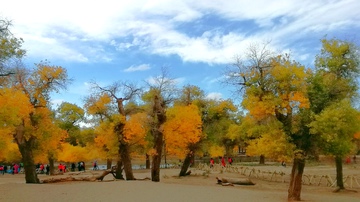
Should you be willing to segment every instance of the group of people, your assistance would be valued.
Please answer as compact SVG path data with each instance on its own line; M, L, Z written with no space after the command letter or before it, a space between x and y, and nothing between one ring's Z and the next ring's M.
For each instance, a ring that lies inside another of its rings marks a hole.
M71 164L71 170L73 173L76 169L77 167L78 171L85 171L85 162L83 161L81 161L77 163L77 165L74 163Z
M10 165L0 165L0 174L4 175L5 173L16 174L20 173L23 168L23 164L22 163L16 164L18 163L14 163ZM43 165L45 164L39 163L35 165L36 172L39 174L45 174L45 172L48 176L50 173L50 168L49 164ZM85 162L83 161L81 161L77 163L77 165L74 163L71 164L71 171L75 171L77 167L78 171L85 171ZM67 165L63 163L59 163L58 167L58 171L60 172L64 172L64 174L67 170ZM98 170L97 162L95 161L93 165L95 170L96 167Z
M232 157L228 157L227 160L226 159L224 156L223 157L219 157L219 163L220 163L222 167L226 167L226 162L227 161L228 164L231 165L232 165L233 161ZM210 158L210 168L213 168L215 163L215 160L212 158Z
M85 162L83 161L81 161L77 163L77 165L74 163L72 163L70 168L72 172L76 171L76 167L78 170L79 171L85 171ZM50 170L50 166L48 165L44 166L44 164L38 164L37 167L37 171L38 169L39 173L44 173L48 174ZM65 163L59 163L58 166L58 172L64 173L68 171L67 166Z
M48 163L45 167L45 165L41 163L39 163L36 165L36 169L37 173L42 174L46 173L48 176L50 173L50 167Z
M23 164L22 163L16 164L18 163L14 163L8 166L9 165L0 165L0 174L4 175L5 173L16 174L20 173L23 167Z

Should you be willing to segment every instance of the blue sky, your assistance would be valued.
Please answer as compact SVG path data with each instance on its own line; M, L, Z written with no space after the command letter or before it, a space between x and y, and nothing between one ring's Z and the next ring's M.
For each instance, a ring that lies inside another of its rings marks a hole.
M235 55L244 55L250 44L271 41L269 48L282 52L290 52L293 58L307 67L311 67L315 56L320 51L320 39L325 36L353 40L358 43L360 28L360 1L354 0L246 0L120 0L85 1L81 0L47 1L43 0L12 0L1 3L0 16L13 21L12 33L24 39L24 47L27 51L25 62L28 66L46 59L53 65L58 65L67 69L70 78L75 79L67 90L53 96L52 103L59 103L65 101L83 106L82 98L89 94L89 81L95 81L104 87L116 81L133 81L145 86L144 81L160 74L161 67L168 67L170 75L178 80L179 87L189 84L198 86L211 98L231 99L231 88L225 86L220 82L224 68L232 62Z

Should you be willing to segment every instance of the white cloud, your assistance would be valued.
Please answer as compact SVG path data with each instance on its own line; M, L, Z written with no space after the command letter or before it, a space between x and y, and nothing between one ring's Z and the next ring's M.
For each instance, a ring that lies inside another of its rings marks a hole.
M206 95L206 99L213 100L221 100L222 98L222 93L215 92L211 92L213 93L210 93Z
M54 99L50 101L52 108L55 109L59 107L57 106L59 106L64 102L66 101L62 99Z
M132 48L158 55L179 55L183 61L212 63L221 64L228 63L233 55L245 49L251 41L262 41L270 38L279 49L285 48L291 41L305 36L317 34L324 36L329 31L346 27L359 27L360 14L358 15L359 2L355 0L332 1L328 0L317 1L309 0L278 0L269 2L265 0L226 1L220 0L200 0L196 1L186 0L139 0L125 1L105 0L100 2L80 0L76 1L65 0L57 2L41 0L25 1L19 0L3 1L0 12L3 16L13 20L15 35L25 38L25 46L29 51L27 55L50 59L55 58L80 62L103 61L107 62L112 61L113 55L107 53L103 47L109 44L115 45L119 50ZM194 36L190 35L185 31L179 31L178 26L191 22L195 22L203 17L210 15L217 15L216 18L238 23L249 20L255 23L259 28L248 33L248 30L235 30L231 32L218 32L211 29ZM126 38L129 36L133 37L129 42ZM64 29L68 32L58 32ZM94 49L93 44L99 44Z
M207 32L202 36L195 38L188 37L187 35L178 32L167 30L166 35L162 35L156 34L150 36L152 37L151 44L151 49L152 53L156 54L165 55L172 55L170 54L179 55L183 61L192 62L203 62L211 64L216 63L224 64L230 62L234 54L241 51L248 47L249 43L253 40L258 40L252 37L245 38L245 36L239 35L234 33L230 33L226 35L220 35L216 33Z
M125 69L124 72L128 72L141 71L149 70L150 69L150 65L148 64L140 64L142 65L134 66L130 66L130 67Z

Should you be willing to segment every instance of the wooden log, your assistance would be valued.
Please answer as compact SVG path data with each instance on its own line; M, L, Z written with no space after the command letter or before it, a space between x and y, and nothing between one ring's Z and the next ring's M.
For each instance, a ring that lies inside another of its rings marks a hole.
M111 170L106 170L101 174L100 175L88 176L82 177L78 176L74 177L73 175L59 178L50 178L42 180L42 183L54 183L61 182L78 181L103 181L104 177L109 174L114 172Z
M250 179L246 178L224 178L218 179L220 178L216 177L217 181L217 183L222 185L225 186L230 186L235 184L238 185L255 185L255 183L253 183Z
M73 175L68 176L59 178L51 178L45 179L40 182L45 183L54 183L61 182L78 181L103 181L104 177L108 175L109 174L113 174L114 176L114 170L105 170L102 174L98 175L88 176L83 176L85 177L78 176L74 177ZM144 178L139 178L135 180L150 180L149 176Z
M109 174L110 174L110 173L114 175L114 171L112 170L106 170L100 175L95 177L95 180L98 180L103 181L104 177Z

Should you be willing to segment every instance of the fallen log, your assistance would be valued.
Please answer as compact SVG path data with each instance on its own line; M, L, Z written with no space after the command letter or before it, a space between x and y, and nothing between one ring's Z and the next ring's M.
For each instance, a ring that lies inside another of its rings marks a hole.
M110 173L114 175L114 174L113 170L105 170L102 174L98 175L88 176L81 177L79 176L75 177L72 175L66 177L58 178L50 178L42 180L42 183L52 183L61 182L78 181L103 181L104 177Z
M109 174L111 173L114 177L115 179L114 171L112 170L106 170L100 175L95 177L95 180L98 180L103 181L104 177Z
M88 177L79 177L75 178L71 176L67 176L69 177L57 178L50 178L42 180L41 183L54 183L61 182L78 181L94 181L97 180L92 177L86 176Z
M216 177L217 181L217 183L222 185L225 186L233 186L234 184L239 185L255 185L255 183L253 183L250 179L246 178L224 178L218 179L220 178Z
M111 174L115 177L114 173L115 174L114 170L105 170L102 174L98 175L88 176L84 176L82 177L78 175L76 177L73 175L68 176L59 178L51 178L45 179L40 182L44 183L55 183L60 182L79 181L103 181L104 177L108 175L109 174ZM150 180L149 176L144 178L138 178L135 180Z

